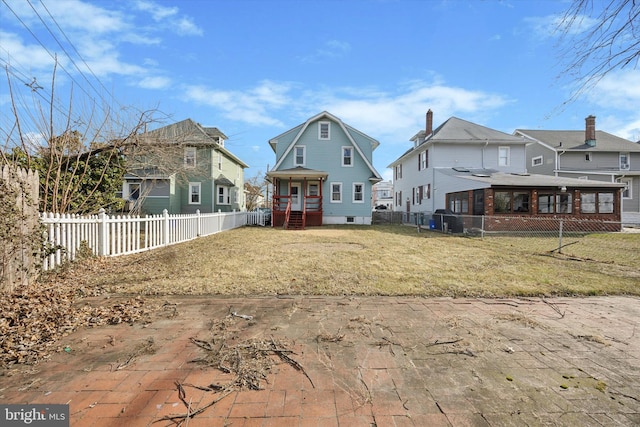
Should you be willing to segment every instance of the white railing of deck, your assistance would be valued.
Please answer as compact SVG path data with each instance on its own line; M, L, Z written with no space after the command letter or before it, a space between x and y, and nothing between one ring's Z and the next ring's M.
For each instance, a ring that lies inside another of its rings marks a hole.
M136 253L186 241L243 226L247 224L247 212L224 212L201 214L202 213L169 215L166 210L160 215L140 216L109 216L102 208L98 215L82 216L78 215L45 213L41 214L40 220L45 229L44 240L47 253L43 260L43 270L50 270L68 260L76 259L83 241L95 256L115 256Z

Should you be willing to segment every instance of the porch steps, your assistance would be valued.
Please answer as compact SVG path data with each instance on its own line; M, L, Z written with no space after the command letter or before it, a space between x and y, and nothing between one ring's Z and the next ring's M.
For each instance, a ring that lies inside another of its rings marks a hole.
M289 221L287 227L287 229L292 230L301 230L304 228L303 225L303 215L301 211L292 211L290 212Z

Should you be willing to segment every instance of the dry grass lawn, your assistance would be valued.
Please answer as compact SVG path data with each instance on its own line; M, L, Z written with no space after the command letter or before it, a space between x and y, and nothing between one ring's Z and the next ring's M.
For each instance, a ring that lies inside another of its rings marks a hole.
M554 239L497 237L484 239L455 237L428 232L417 233L416 228L401 226L344 227L318 228L298 231L253 227L240 228L142 254L97 260L73 267L74 275L86 285L97 286L114 293L153 295L164 294L261 295L291 294L350 295L481 296L485 297L624 294L640 295L640 234L602 234L578 238L560 254L548 253L558 245Z

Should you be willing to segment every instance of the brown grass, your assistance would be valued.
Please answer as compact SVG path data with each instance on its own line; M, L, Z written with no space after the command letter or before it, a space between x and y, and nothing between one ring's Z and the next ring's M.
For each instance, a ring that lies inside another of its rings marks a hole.
M279 294L467 296L501 297L522 296L631 294L640 296L640 235L611 234L587 236L563 250L563 254L549 254L558 244L554 239L546 239L545 243L529 241L525 238L500 237L480 239L448 236L430 232L417 233L415 228L403 226L344 227L317 227L302 231L287 231L269 228L240 228L161 249L131 256L99 260L73 269L87 285L103 287L114 293L160 294L274 295Z

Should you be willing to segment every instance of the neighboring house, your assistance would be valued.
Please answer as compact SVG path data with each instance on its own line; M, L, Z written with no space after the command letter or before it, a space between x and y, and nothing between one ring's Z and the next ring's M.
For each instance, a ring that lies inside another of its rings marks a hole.
M426 127L411 138L413 146L388 166L394 170L394 210L408 213L417 212L431 212L448 207L445 194L473 187L472 183L458 180L451 174L457 170L489 170L508 173L525 173L525 146L527 141L522 137L517 137L454 117L450 118L433 131L433 114L430 109L426 115Z
M244 188L245 196L246 210L250 211L255 209L259 207L265 207L265 198L263 193L263 189L259 186L252 185L248 182L244 182Z
M276 165L267 173L267 177L273 184L272 206L273 212L273 225L288 228L301 228L326 224L371 224L371 186L382 179L373 166L372 153L379 144L377 140L344 123L337 117L325 111L309 119L303 123L270 140L269 143L276 155Z
M596 118L591 115L585 119L585 130L532 130L518 129L513 133L527 138L531 141L527 146L527 168L532 173L618 183L624 184L622 195L622 215L637 218L634 222L640 222L640 145L636 143L596 129Z
M145 214L161 214L165 208L170 214L183 213L195 213L197 209L202 213L223 211L244 210L244 170L248 166L223 146L227 137L215 127L204 127L190 119L189 119L139 135L138 143L128 148L126 153L128 169L123 186L123 196L129 203L132 210Z
M432 213L439 209L446 209L457 214L493 216L511 216L555 218L586 218L601 221L620 221L620 194L623 184L584 179L529 174L526 170L526 145L532 142L523 135L511 135L452 117L432 132L432 112L428 111L426 129L413 136L414 146L390 165L394 170L395 210L409 213L416 212Z
M380 209L393 210L393 204L394 200L393 193L393 181L382 181L374 184L372 192L372 207Z

